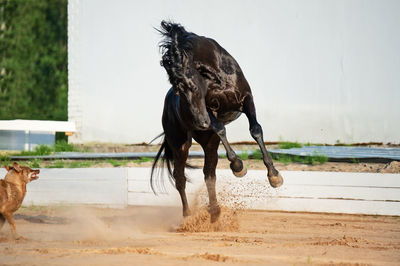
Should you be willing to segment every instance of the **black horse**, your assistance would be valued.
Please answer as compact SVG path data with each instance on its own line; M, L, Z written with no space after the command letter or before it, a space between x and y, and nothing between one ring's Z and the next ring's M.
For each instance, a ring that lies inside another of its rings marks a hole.
M227 141L225 125L238 118L242 112L247 116L250 126L250 133L260 147L264 163L268 170L268 179L272 187L280 187L284 181L274 166L264 144L262 129L256 119L256 112L250 87L240 67L233 57L213 39L197 35L186 31L183 26L162 20L159 32L164 36L160 46L162 53L162 59L161 64L167 72L172 87L166 95L162 118L162 123L164 131L164 139L160 149L153 163L151 178L151 184L154 192L154 171L160 158L167 165L169 176L174 183L181 197L183 208L183 216L191 215L185 192L186 179L184 171L192 138L202 146L205 154L205 158L203 170L209 197L209 211L212 222L216 221L221 213L217 202L215 186L218 157L217 152L220 140L225 147L231 170L235 176L242 177L248 172Z

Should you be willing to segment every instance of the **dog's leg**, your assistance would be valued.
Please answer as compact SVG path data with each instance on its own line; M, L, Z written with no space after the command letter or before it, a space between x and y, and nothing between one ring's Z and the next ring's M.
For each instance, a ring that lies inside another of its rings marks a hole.
M234 151L228 142L226 135L226 131L225 127L223 123L217 119L215 117L210 111L209 114L211 121L211 129L217 134L221 141L226 151L226 155L227 155L229 161L231 162L230 167L232 171L236 177L242 177L247 174L247 170L244 166L241 160L239 159Z
M17 239L19 238L17 233L16 230L16 225L14 220L13 213L3 213L4 218L7 220L10 225L12 233L14 238Z
M247 97L244 104L244 112L249 120L250 130L251 135L258 144L262 154L264 164L267 168L268 172L268 177L270 185L275 188L281 186L283 183L283 179L279 172L275 168L272 160L268 153L264 143L263 137L263 133L261 125L257 121L256 117L256 113L254 103L251 97Z
M5 220L4 216L1 214L0 215L0 230L1 230L4 224Z

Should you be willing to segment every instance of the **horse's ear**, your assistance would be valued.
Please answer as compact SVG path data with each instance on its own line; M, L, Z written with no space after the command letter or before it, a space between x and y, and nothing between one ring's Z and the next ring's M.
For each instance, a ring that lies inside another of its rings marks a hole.
M18 172L22 172L20 171L22 170L19 164L15 162L14 161L13 166L14 170Z

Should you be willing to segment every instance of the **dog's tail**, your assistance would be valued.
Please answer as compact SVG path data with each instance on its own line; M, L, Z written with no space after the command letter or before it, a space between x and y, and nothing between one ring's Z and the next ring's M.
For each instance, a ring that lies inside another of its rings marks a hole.
M161 65L165 68L168 75L171 83L173 87L178 88L180 84L185 83L184 67L185 58L187 58L190 51L192 47L192 44L189 38L186 38L190 35L193 35L193 33L187 32L184 27L179 24L168 22L163 20L161 23L161 28L157 30L160 32L164 39L160 43L160 48L162 52L162 58Z

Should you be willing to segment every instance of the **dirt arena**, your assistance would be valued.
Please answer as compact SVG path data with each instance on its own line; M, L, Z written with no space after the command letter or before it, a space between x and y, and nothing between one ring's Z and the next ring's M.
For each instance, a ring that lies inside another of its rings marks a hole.
M162 207L130 207L123 209L103 208L83 206L33 207L20 209L16 214L17 231L24 237L19 240L12 240L8 224L0 232L0 265L7 265L189 265L211 265L215 264L236 265L301 265L306 264L325 265L398 265L400 261L400 217L322 214L275 212L224 209L219 223L210 225L207 211L199 209L190 219L183 222L180 216L180 208Z

